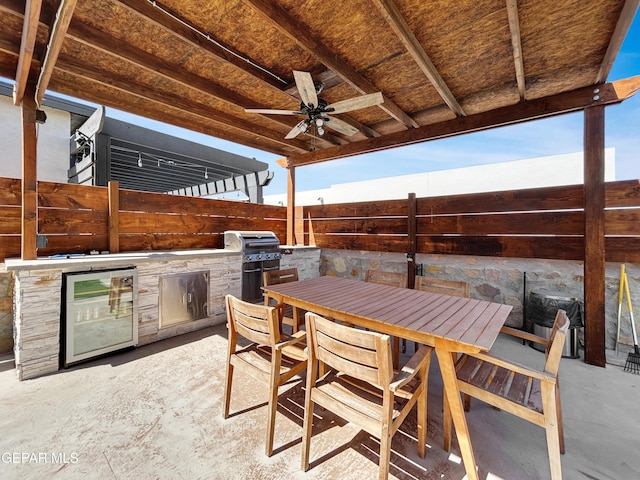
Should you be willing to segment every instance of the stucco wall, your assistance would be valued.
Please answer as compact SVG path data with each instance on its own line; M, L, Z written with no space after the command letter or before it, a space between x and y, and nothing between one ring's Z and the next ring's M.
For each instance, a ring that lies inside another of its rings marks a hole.
M70 121L70 114L64 111L43 107L47 117L46 123L37 125L37 139L38 159L37 176L38 180L67 183L67 173L70 163L69 151ZM2 125L2 135L0 135L0 163L2 167L0 177L21 178L22 174L22 131L21 108L13 105L11 98L0 95L0 125Z

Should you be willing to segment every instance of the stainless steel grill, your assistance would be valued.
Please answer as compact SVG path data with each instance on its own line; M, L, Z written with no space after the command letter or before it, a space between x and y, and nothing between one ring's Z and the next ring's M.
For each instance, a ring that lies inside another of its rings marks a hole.
M261 290L263 271L279 269L281 256L279 238L271 231L226 231L224 235L225 249L242 252L242 299L249 302L260 303L263 298Z

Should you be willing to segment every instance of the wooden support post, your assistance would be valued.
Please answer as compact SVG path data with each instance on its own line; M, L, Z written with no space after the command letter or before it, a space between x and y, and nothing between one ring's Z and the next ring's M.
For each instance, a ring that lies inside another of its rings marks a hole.
M22 127L22 220L21 243L21 259L26 260L36 259L37 255L36 239L37 235L37 135L36 114L37 106L33 94L24 95L21 105Z
M287 227L286 244L292 246L296 244L295 233L295 167L287 167Z
M109 249L110 253L117 253L120 251L119 246L119 183L116 181L108 181L108 188L109 212L108 222L109 242Z
M305 245L305 236L304 213L304 209L302 206L298 206L294 209L295 213L295 245Z
M604 136L605 127L604 106L597 106L584 109L584 213L585 217L584 256L585 350L585 362L592 365L605 366L606 362L605 347L605 227L604 210L605 206L604 169Z
M409 193L408 200L408 223L407 227L408 237L407 262L407 269L408 288L414 289L415 284L415 265L416 243L416 232L417 228L416 219L416 212L417 208L416 195L415 193Z

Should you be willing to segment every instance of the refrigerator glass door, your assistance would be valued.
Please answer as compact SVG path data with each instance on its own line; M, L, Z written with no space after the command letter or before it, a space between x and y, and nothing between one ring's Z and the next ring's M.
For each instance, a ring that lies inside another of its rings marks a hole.
M66 294L66 315L65 366L83 360L124 348L137 345L138 340L137 321L137 277L135 269L128 269L67 275Z

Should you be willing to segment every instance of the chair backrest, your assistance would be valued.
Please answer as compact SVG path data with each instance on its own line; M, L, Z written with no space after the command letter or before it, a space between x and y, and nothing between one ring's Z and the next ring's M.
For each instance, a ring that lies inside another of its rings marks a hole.
M558 371L567 333L570 323L568 316L564 310L558 309L549 338L545 353L546 358L544 371L554 375L556 375Z
M273 307L254 304L243 301L229 294L226 295L227 317L230 331L230 335L234 337L238 334L250 341L262 345L274 345L280 341L278 310Z
M313 313L309 312L305 315L306 321L309 362L319 360L334 369L345 373L350 376L382 388L388 387L393 376L391 345L390 336L375 332L362 330L338 324Z
M366 271L365 277L365 281L368 282L376 283L407 288L407 274L389 271L373 270L370 269Z
M293 268L274 270L270 270L263 272L263 285L266 286L298 281L298 273L297 268Z
M462 281L456 281L433 278L429 278L420 276L415 276L415 284L414 288L418 290L434 293L438 293L462 297L469 298L470 296L470 288L469 283Z

